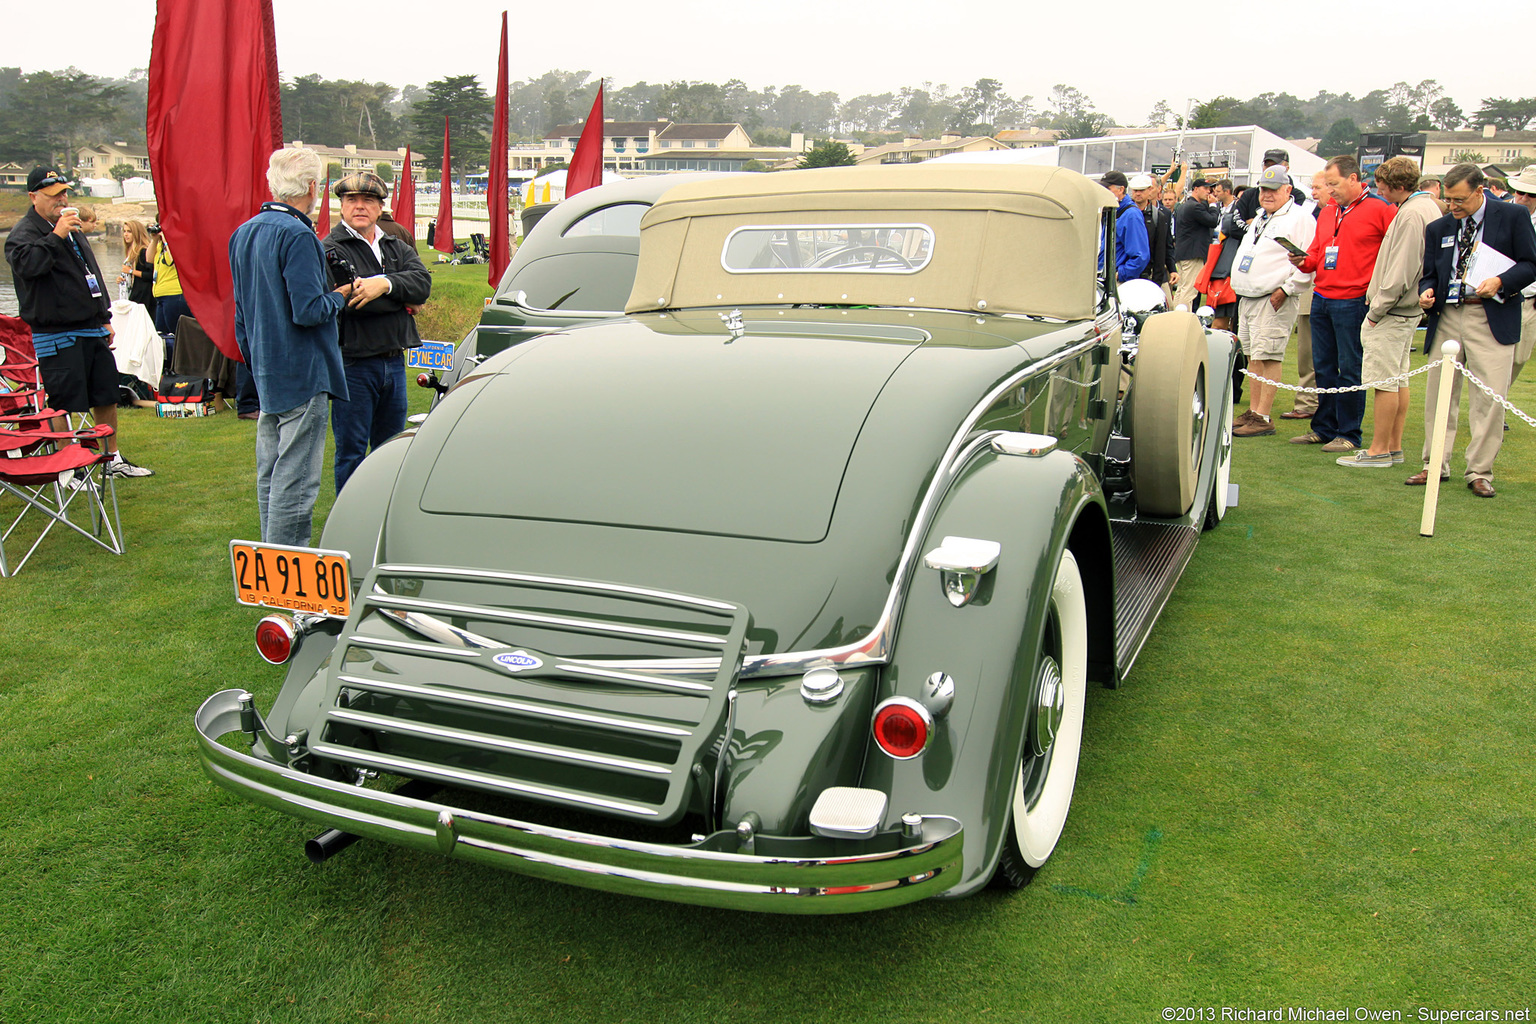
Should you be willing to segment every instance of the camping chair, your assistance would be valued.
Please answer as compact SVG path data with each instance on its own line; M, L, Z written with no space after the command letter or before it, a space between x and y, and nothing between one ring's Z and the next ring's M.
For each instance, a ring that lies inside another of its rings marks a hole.
M116 555L125 553L114 478L105 469L110 456L101 441L113 432L110 427L100 425L78 431L24 430L0 428L0 498L11 494L23 503L20 512L0 536L0 578L18 573L55 525L62 524ZM48 520L14 568L8 564L4 545L34 510ZM90 512L90 530L70 519L70 507L76 500L85 502ZM110 497L110 514L105 501Z
M45 429L53 418L69 416L67 412L48 408L29 326L18 318L0 315L0 428L8 427L29 430Z

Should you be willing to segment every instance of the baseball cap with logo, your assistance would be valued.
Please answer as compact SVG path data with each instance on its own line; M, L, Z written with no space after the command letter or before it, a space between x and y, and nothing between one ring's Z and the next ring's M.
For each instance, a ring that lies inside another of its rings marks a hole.
M1285 167L1276 164L1265 168L1257 183L1259 188L1272 190L1291 184L1289 175Z
M56 168L38 166L29 173L27 192L40 192L50 196L56 195L75 186Z

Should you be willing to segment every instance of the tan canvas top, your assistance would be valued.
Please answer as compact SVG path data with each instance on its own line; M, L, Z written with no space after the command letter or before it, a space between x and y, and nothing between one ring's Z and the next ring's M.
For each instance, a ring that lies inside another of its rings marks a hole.
M1037 165L932 164L837 168L739 175L683 184L667 192L642 220L639 268L626 312L706 306L798 303L907 306L1087 319L1094 315L1101 210L1115 205L1110 192L1074 171ZM886 273L759 269L749 273L727 271L723 261L727 239L740 228L789 226L922 225L931 240L912 272Z

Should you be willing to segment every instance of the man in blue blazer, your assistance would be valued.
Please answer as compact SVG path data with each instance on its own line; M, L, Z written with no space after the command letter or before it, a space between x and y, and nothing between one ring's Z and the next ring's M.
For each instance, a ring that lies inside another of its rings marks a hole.
M1442 195L1451 212L1427 226L1419 306L1429 311L1426 352L1431 352L1437 337L1461 342L1463 364L1498 395L1505 396L1510 386L1514 349L1521 337L1521 290L1536 280L1536 234L1528 211L1512 203L1490 202L1484 193L1485 177L1475 164L1465 163L1454 166L1444 177ZM1468 487L1479 497L1495 497L1491 469L1503 440L1504 407L1476 388L1470 391L1466 479ZM1430 371L1426 389L1425 432L1422 459L1425 469L1405 482L1410 485L1424 485L1428 479L1435 399L1441 367ZM1449 478L1450 454L1455 442L1462 375L1455 373L1443 463L1437 468L1443 480ZM1479 248L1486 259L1493 251L1515 261L1501 274L1477 281Z

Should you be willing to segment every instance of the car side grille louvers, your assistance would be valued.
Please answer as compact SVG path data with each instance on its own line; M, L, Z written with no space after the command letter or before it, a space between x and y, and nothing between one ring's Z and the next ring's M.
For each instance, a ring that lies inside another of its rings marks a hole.
M727 602L617 584L478 570L383 565L370 572L331 660L323 725L309 747L316 756L363 768L656 823L673 823L687 808L694 768L720 744L730 691L740 673L750 616L744 607ZM682 651L707 669L684 674L666 666Z

